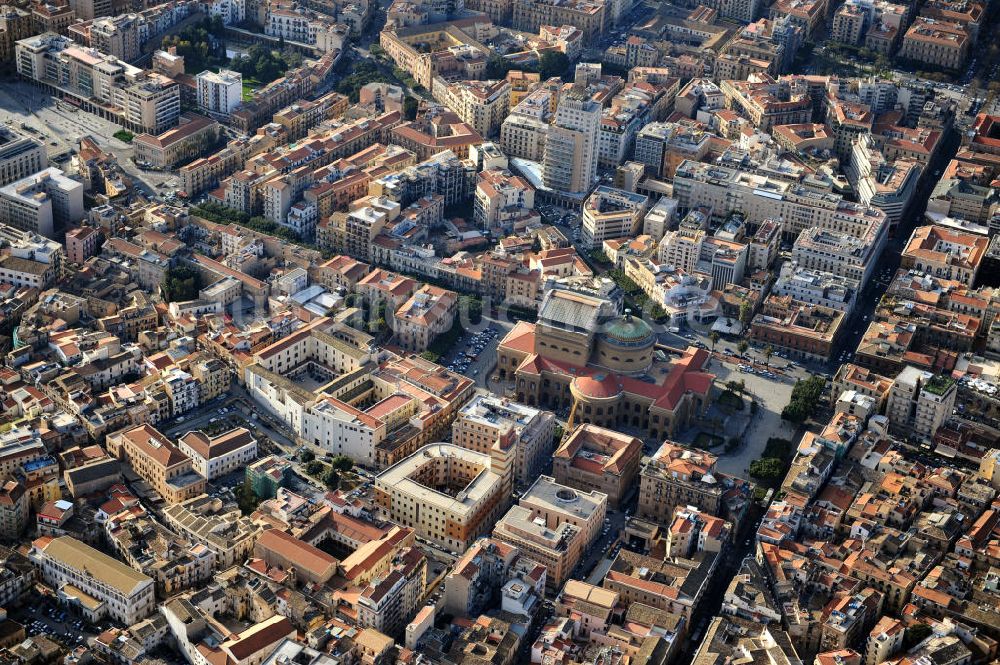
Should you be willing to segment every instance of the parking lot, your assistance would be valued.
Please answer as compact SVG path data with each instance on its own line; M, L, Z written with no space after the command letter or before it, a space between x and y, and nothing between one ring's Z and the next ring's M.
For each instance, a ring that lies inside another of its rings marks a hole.
M458 339L451 351L441 358L439 362L450 370L474 379L478 385L485 385L486 376L495 360L496 347L501 336L498 324L493 323L480 332L468 331Z
M11 611L11 618L25 626L26 633L30 636L41 635L58 642L70 648L86 644L87 640L99 634L111 626L109 622L94 627L70 609L59 606L53 599L33 593L29 602Z

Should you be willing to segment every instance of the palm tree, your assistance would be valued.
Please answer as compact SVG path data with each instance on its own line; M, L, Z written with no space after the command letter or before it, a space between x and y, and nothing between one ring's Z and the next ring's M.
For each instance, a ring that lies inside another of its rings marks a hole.
M710 339L712 346L712 352L714 353L715 348L717 343L720 338L719 332L713 331L710 335Z
M749 347L749 342L745 340L740 340L737 346L741 356L745 355Z
M771 345L767 345L764 349L763 353L765 357L765 365L769 367L769 361L770 357L774 354L774 350Z

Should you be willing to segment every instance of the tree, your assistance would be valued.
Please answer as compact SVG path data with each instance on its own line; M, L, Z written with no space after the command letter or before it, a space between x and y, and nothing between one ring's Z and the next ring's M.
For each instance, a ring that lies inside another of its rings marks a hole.
M197 297L200 286L200 275L195 269L182 265L168 269L160 286L165 302L185 301L192 300Z
M336 470L331 468L323 477L322 480L329 490L335 490L339 487L340 477Z
M260 500L255 493L250 482L249 478L245 478L243 482L238 487L235 493L238 505L241 511L244 515L248 515L254 512L259 504Z
M716 331L712 331L709 337L711 344L711 349L714 354L714 350L715 352L716 345L720 338L720 334Z
M496 80L505 78L511 67L509 61L501 56L494 53L489 56L486 67L485 74L485 78L489 80Z
M459 312L466 312L470 323L477 324L482 321L482 301L477 297L469 295L461 295L459 298Z
M548 79L552 77L564 75L569 68L570 64L568 56L563 52L550 50L543 53L539 61L539 70L543 80Z
M308 474L314 477L318 478L323 471L325 467L323 463L317 460L312 460L306 464L305 469Z
M307 448L303 448L298 455L300 462L305 463L312 462L315 458L315 454L311 450Z
M745 340L740 340L737 347L741 356L745 354L749 348L749 342Z
M781 460L776 458L761 458L751 462L749 468L750 476L767 485L774 485L784 477L785 473L784 466Z
M389 78L382 74L378 66L373 61L365 60L356 64L351 71L351 73L340 80L337 85L337 91L348 96L351 103L357 103L359 99L359 94L360 88L369 83L376 82L390 82Z
M405 119L411 121L416 118L419 108L419 101L416 97L408 96L404 100L403 107L403 111Z
M336 455L331 462L332 467L337 470L343 472L347 472L352 470L354 465L353 460L349 457L345 455Z
M811 416L819 402L826 385L824 377L814 376L807 379L798 381L793 388L792 395L788 405L782 410L781 417L795 424L801 424Z
M769 367L769 361L771 357L772 357L774 353L774 349L771 345L767 345L764 349L763 353L765 357L765 365Z
M745 298L741 300L739 308L739 320L744 329L748 326L752 317L752 306L748 299Z
M932 629L928 624L922 623L918 623L906 628L904 632L904 649L909 649L920 643L932 634Z

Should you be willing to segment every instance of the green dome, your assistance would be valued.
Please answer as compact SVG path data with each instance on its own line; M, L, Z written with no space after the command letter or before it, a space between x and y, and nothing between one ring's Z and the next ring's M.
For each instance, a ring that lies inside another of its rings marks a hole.
M611 342L626 346L641 346L653 343L655 336L649 325L641 319L633 316L627 311L625 315L608 323L604 332L605 338Z

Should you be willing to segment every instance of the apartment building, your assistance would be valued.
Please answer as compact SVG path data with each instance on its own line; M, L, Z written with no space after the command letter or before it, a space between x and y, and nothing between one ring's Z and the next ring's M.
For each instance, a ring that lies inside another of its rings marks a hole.
M191 431L178 438L178 449L190 458L195 471L207 480L211 481L219 477L248 467L257 458L257 441L246 427L238 427L215 436L210 436L200 431Z
M36 140L20 134L5 126L0 129L0 186L4 186L24 179L43 170L48 162L44 146ZM11 52L9 60L14 56Z
M867 238L867 243L882 249L888 229L884 212L855 203L844 201L842 196L828 192L819 192L795 182L790 182L759 173L753 173L718 165L685 160L677 168L674 180L673 196L682 208L690 209L701 207L710 209L713 217L722 220L735 211L743 212L748 223L758 224L768 220L781 220L783 237L792 241L805 230L813 226Z
M602 247L605 240L627 237L632 238L638 235L642 227L642 222L648 206L648 197L639 194L601 185L585 201L583 207L581 241L584 246L592 249Z
M989 243L988 237L936 225L916 227L901 254L901 267L905 269L914 269L939 278L957 281L969 287L973 287Z
M483 454L489 454L493 446L512 447L516 448L514 477L517 484L526 484L535 478L551 454L555 420L555 416L550 412L531 407L494 395L478 394L462 407L452 425L452 444Z
M551 120L559 98L559 90L544 84L536 88L522 99L511 111L502 124L500 134L500 146L507 156L525 159L540 163L543 159L545 142Z
M848 314L853 310L859 287L859 281L850 278L799 266L793 261L782 263L780 274L772 289L772 293L781 296L789 296L799 302L818 305L838 310Z
M879 209L886 213L891 228L898 224L907 208L915 193L922 170L917 162L906 158L887 159L871 134L862 134L855 140L851 153L850 165L845 169L849 180L857 193L859 202L864 205Z
M523 582L540 595L544 594L546 568L527 556L509 543L490 538L482 538L475 542L455 563L444 582L444 610L458 616L477 616L489 608L498 590L513 582Z
M929 441L945 421L951 416L957 393L957 385L950 377L939 375L907 365L894 379L887 400L886 413L890 422L890 430L900 436L915 436L924 441Z
M829 230L817 227L813 227L803 231L793 245L792 259L800 268L824 272L850 279L862 284L866 283L876 269L878 258L885 243L885 235L881 234L879 238L857 237L848 233Z
M583 536L585 550L595 543L601 534L607 510L608 496L596 490L585 492L558 483L550 476L540 475L519 498L518 505L530 510L534 518L541 518L549 529L553 529L562 523L570 523L579 528Z
M501 229L510 230L515 219L534 209L535 190L524 178L512 175L509 171L500 169L489 169L480 172L477 177L477 184L475 194L474 220L482 229L493 232Z
M28 524L31 504L23 483L13 478L9 478L0 484L0 537L10 541L17 541L24 532Z
M13 227L51 238L64 229L81 221L84 217L83 194L83 185L78 181L68 177L59 168L51 167L0 187L0 221Z
M401 635L416 611L422 607L427 581L427 557L418 549L411 547L399 553L394 559L392 566L382 577L371 582L361 591L356 604L358 626L376 630L385 635Z
M553 477L560 484L586 492L597 491L606 496L608 505L613 509L617 509L632 490L639 472L639 465L643 447L640 439L590 424L577 425L570 435L562 441L553 455Z
M585 547L585 538L583 532L576 526L568 522L563 522L551 527L547 526L545 518L540 516L536 517L529 508L518 505L511 507L493 528L493 539L514 547L545 567L546 588L552 592L558 591L569 577L580 560Z
M454 112L484 138L489 138L499 135L500 128L510 109L511 84L506 80L478 81L474 80L449 82L439 77L434 80L433 94L435 98Z
M965 26L959 23L937 19L917 16L903 37L898 56L934 66L957 71L962 69L968 57L972 45L972 41Z
M67 95L75 99L82 109L119 124L129 131L140 133L160 134L176 124L180 111L180 90L176 81L160 74L132 66L93 48L78 46L65 37L50 32L18 41L15 49L18 74L49 88L61 96Z
M150 425L145 424L108 435L107 451L120 460L127 462L137 474L142 478L169 504L178 504L205 492L206 478L195 473L192 460L160 432Z
M0 12L0 56L3 60L8 62L12 60L14 55L14 43L18 40L31 36L34 25L32 13L24 9L10 5L4 5Z
M222 131L221 125L207 117L191 113L184 113L179 116L177 125L158 135L140 134L133 139L134 153L134 161L149 168L169 170L183 162L198 158L207 147L212 146L217 142Z
M845 313L836 309L799 302L790 297L771 294L764 302L751 324L751 337L760 344L769 345L794 357L828 362L833 352L835 340L845 320Z
M710 515L690 506L678 506L675 511L667 533L666 554L667 558L676 557L689 559L702 552L721 552L728 544L732 536L733 529L732 524L720 518Z
M67 230L65 238L66 260L71 263L82 264L91 256L96 254L100 245L101 233L96 227L81 226Z
M513 459L510 451L492 449L488 456L452 444L438 443L423 446L412 455L398 462L378 475L375 480L375 501L390 519L399 524L414 529L418 535L443 547L460 553L499 520L508 502L512 487Z
M197 88L197 102L200 109L211 115L227 116L241 104L243 91L242 76L239 72L222 69L217 72L207 70L200 73L195 77Z
M70 26L69 33L77 42L94 48L101 52L119 59L125 62L132 62L138 59L140 54L139 17L131 13L114 17L97 18L88 25L84 24L84 33L87 39L77 39L74 30L79 24Z
M591 99L584 87L578 83L560 97L552 125L548 128L545 140L542 163L542 179L548 189L562 192L579 193L589 191L596 177L599 148L599 136L602 114L602 105Z
M394 338L399 345L408 350L419 353L425 351L437 336L451 330L458 307L458 293L426 284L412 294L409 300L395 310L393 328Z
M10 255L5 255L0 258L0 281L18 287L27 287L41 290L46 288L55 281L58 276L56 269L56 265Z
M133 625L156 610L155 585L152 579L115 559L69 536L55 538L43 537L34 541L29 557L46 583L58 590L60 596L75 606L93 623L108 617L126 625Z

